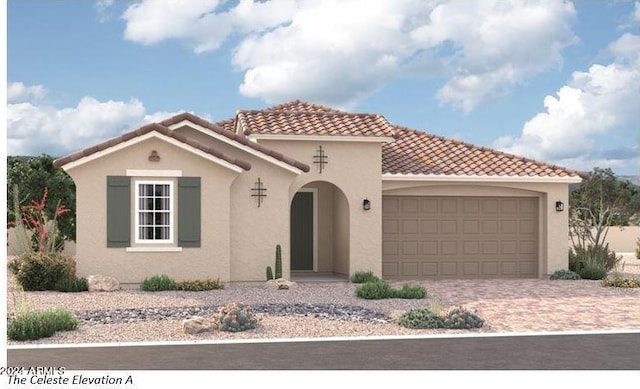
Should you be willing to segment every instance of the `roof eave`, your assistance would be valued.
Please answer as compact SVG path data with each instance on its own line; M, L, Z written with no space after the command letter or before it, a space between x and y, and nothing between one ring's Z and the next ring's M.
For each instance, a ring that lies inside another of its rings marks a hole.
M458 175L436 174L413 174L391 173L382 173L382 181L398 181L447 182L501 182L534 183L564 183L569 184L582 182L582 178L576 175L558 176L540 176L518 175Z

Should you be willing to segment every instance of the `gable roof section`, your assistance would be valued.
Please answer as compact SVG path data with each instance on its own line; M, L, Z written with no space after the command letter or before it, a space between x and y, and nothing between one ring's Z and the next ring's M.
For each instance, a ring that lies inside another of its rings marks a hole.
M203 144L174 131L161 124L153 123L141 127L137 129L124 134L70 155L54 161L54 166L57 168L70 164L74 162L81 163L83 159L87 159L101 152L105 152L120 145L151 133L154 132L175 140L228 163L236 166L244 170L251 170L251 165L249 162L230 156L211 147Z
M583 175L576 171L503 152L433 135L399 126L395 126L396 132L396 140L391 143L383 144L382 173L388 177L395 175L438 176L493 176L526 177L571 178L578 180Z
M235 120L229 119L215 124L201 118L193 114L185 112L174 116L159 123L165 126L169 127L184 121L188 121L212 131L232 141L250 148L266 156L271 157L279 161L296 168L304 172L310 171L310 166L304 163L288 157L283 154L255 142L250 141L245 137L236 134L233 130L235 126Z

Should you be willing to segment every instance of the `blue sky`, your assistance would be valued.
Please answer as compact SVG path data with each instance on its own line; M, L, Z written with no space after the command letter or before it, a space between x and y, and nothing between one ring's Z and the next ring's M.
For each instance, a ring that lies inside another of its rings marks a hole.
M188 0L99 1L7 1L7 117L7 155L67 154L145 124L186 110L213 121L232 117L238 109L257 109L297 98L347 110L382 114L392 123L581 170L590 170L595 166L612 168L619 175L640 175L640 6L638 2L576 1L491 1L357 0L340 2L307 0L249 1Z

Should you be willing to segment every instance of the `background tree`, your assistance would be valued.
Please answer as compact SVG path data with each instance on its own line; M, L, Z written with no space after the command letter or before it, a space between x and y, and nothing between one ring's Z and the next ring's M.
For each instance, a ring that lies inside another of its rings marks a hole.
M606 238L609 226L627 226L637 223L640 212L640 192L638 187L625 180L619 180L610 169L595 168L587 179L576 189L571 192L569 202L569 229L572 246L569 257L569 269L579 273L582 278L600 279L606 276L607 272L613 269L620 260L613 251L609 250Z
M55 169L53 165L54 158L45 154L37 157L9 156L7 160L7 222L14 222L16 217L14 210L16 209L14 202L14 185L17 185L18 191L19 206L28 206L34 201L39 201L46 187L48 192L48 199L45 211L48 218L53 220L58 204L66 206L70 211L57 219L58 227L63 239L75 241L76 237L76 217L75 184L69 175L62 169Z

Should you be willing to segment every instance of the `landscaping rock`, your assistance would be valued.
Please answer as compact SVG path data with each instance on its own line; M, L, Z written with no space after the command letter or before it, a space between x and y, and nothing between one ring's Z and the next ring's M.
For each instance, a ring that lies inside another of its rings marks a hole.
M195 334L209 331L217 327L216 326L215 323L203 317L199 316L194 316L189 318L182 321L182 329L184 333L191 334Z
M283 278L278 278L280 279L266 281L265 288L270 289L278 290L283 289L290 289L295 288L297 287L297 283L292 281L287 280Z
M88 291L91 292L99 292L104 291L108 292L118 290L120 289L120 284L115 278L107 276L97 275L90 275L87 277Z

